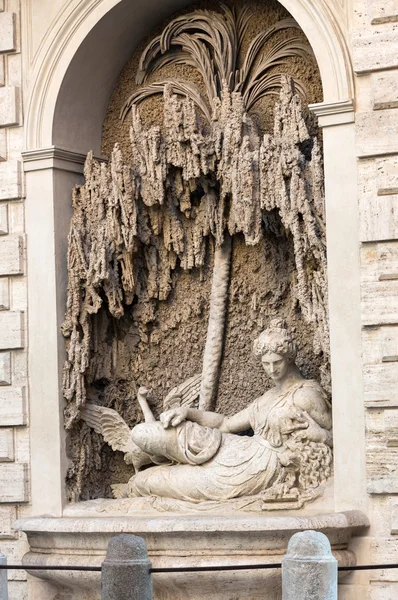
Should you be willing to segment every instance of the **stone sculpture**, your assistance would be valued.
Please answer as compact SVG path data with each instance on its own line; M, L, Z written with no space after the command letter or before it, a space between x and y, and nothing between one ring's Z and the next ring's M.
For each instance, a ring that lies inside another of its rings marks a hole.
M111 409L88 405L82 412L83 420L98 431L113 448L125 452L127 461L134 464L136 472L127 485L129 497L151 496L191 503L215 502L224 503L237 498L245 498L245 509L260 498L266 502L284 499L296 499L300 505L316 497L331 473L332 451L331 416L330 405L320 385L315 381L305 379L295 364L297 349L292 337L280 322L276 321L254 341L254 352L261 360L266 373L275 386L236 415L228 417L212 412L194 409L184 405L168 409L160 415L160 421L156 421L146 400L148 390L140 388L137 396L145 417L145 423L138 424L131 431L118 414ZM140 466L151 463L158 465L139 471ZM245 432L251 428L255 435L237 435Z
M68 249L68 300L63 332L67 340L67 359L64 366L63 389L66 400L65 423L70 433L73 458L67 478L73 482L70 499L79 499L84 481L94 464L98 471L107 467L101 461L100 442L81 422L82 411L99 388L89 389L90 384L114 381L119 341L114 333L117 321L135 321L133 338L148 344L158 305L170 301L175 273L201 271L212 256L212 281L208 314L208 327L203 352L198 408L207 411L215 410L227 319L233 243L238 234L252 247L271 234L288 237L293 248L292 307L312 331L313 352L322 358L321 376L324 387L328 382L328 327L322 159L317 137L308 131L301 102L307 92L297 76L286 74L286 60L312 60L312 52L292 18L283 19L249 39L244 39L253 14L249 4L236 9L220 5L219 11L199 10L174 18L143 52L136 78L142 86L126 101L121 117L131 116L131 157L127 161L117 144L108 163L95 160L91 154L86 158L85 183L74 190L72 219ZM276 95L273 132L261 135L249 111L265 96ZM156 94L163 94L163 118L161 126L145 127L137 107ZM199 85L170 78L161 80L163 66L182 63L194 68L203 82ZM112 447L124 450L127 460L138 469L148 458L116 440L110 440ZM128 383L133 391L142 374ZM150 79L154 73L161 73L157 82ZM128 414L130 423L138 421Z

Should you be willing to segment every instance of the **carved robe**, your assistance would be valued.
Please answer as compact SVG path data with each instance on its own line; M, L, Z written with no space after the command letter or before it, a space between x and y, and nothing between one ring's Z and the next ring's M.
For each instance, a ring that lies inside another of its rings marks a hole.
M180 464L155 466L138 473L130 482L129 496L146 496L151 495L195 502L210 500L221 501L244 496L256 495L267 489L274 483L282 468L279 458L286 450L284 443L288 437L282 433L281 427L286 421L295 417L294 395L298 389L308 387L323 395L322 389L316 381L305 380L294 385L285 393L267 402L262 396L246 407L248 421L255 433L252 437L220 432L209 428L187 422L166 430L166 435L175 437L176 451L166 457ZM206 462L201 461L207 453L209 457ZM211 433L216 431L220 434L219 443L218 436ZM202 459L193 460L197 453Z

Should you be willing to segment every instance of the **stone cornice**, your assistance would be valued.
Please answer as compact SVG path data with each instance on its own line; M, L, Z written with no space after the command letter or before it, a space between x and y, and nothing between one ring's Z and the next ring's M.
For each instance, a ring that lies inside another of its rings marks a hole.
M349 99L344 101L339 101L327 103L324 102L315 104L310 104L309 108L318 118L318 123L320 127L334 126L343 124L352 123L355 121L355 116L354 103L352 99Z
M84 165L86 159L86 155L55 146L50 147L25 151L22 154L25 172L29 172L46 169L55 169L68 171L70 172L83 173Z

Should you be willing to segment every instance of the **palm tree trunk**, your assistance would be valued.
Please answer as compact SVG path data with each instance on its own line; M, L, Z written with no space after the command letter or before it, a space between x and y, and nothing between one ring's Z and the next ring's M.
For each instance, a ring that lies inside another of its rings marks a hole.
M231 237L226 233L224 241L221 247L215 249L213 275L210 302L210 308L207 335L203 359L203 364L202 377L199 401L199 408L202 410L213 410L217 392L219 377L219 373L224 343L225 326L226 322L232 248Z

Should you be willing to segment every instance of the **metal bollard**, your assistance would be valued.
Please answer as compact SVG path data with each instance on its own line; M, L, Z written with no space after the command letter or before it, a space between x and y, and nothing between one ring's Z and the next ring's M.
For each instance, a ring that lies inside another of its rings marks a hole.
M337 561L333 556L328 538L322 533L314 531L306 531L293 535L289 542L287 553L282 560L282 600L337 600Z
M152 578L150 570L152 565L148 558L147 550L145 542L142 538L131 534L124 534L111 538L108 546L105 560L102 564L101 581L101 600L152 600Z
M0 600L8 600L8 591L7 570L5 569L0 569ZM5 555L1 553L0 554L0 565L5 565L7 564L7 560Z

